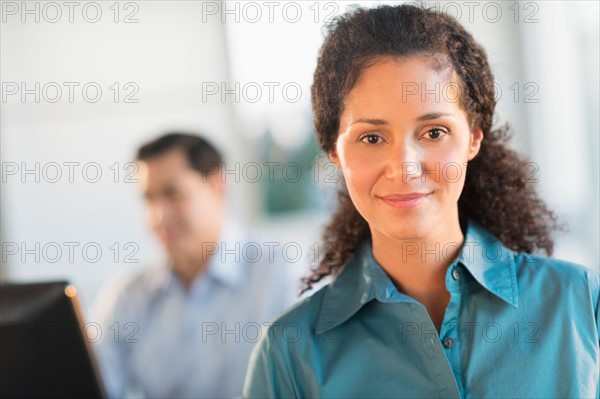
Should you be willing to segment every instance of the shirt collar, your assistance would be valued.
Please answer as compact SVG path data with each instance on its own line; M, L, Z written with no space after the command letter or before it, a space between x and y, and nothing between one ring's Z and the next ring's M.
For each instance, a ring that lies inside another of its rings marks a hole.
M223 226L221 237L208 263L206 272L198 275L192 283L191 292L196 287L202 285L201 280L206 280L217 281L235 290L240 288L245 280L247 268L243 256L243 246L248 240L247 234L243 228L235 219L226 216ZM174 287L178 278L171 264L169 263L160 268L160 269L154 276L151 286L160 292L165 293Z
M226 216L221 239L214 255L212 255L208 265L208 274L213 278L228 286L233 289L237 289L241 287L246 279L246 273L248 270L247 263L244 259L244 247L249 241L247 233L243 227L234 219Z
M394 284L382 267L377 263L372 254L372 244L370 238L361 245L341 272L327 287L315 328L316 333L324 332L346 321L372 299L376 299L381 302L418 302L412 298L398 291ZM466 231L463 245L458 256L451 264L447 272L447 280L459 261L471 274L477 282L490 292L514 307L518 308L518 291L514 258L514 252L507 248L492 234L472 218L467 218Z
M467 233L458 260L484 288L514 307L518 309L518 288L516 274L515 252L503 245L497 238L474 219L468 219Z

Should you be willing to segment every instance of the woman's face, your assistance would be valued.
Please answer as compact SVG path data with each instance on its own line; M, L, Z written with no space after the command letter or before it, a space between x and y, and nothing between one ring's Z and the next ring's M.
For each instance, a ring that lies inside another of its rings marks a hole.
M460 107L456 75L447 68L440 71L433 70L431 58L417 56L406 59L382 58L364 70L346 99L340 119L340 129L334 150L329 153L330 159L341 168L353 203L368 223L373 234L383 234L394 239L416 239L425 237L449 226L457 215L457 203L464 185L467 162L477 154L483 135L480 128L470 129L466 113Z

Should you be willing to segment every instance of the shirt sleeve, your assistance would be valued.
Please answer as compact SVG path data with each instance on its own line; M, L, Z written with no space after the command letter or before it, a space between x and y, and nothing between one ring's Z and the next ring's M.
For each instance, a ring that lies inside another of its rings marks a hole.
M589 283L593 304L595 311L595 319L597 332L598 344L597 353L600 354L600 274L596 273L590 273ZM600 376L596 381L596 397L600 399Z
M599 341L600 346L600 275L596 274L594 281L592 284L592 291L593 297L595 301L594 305L595 307L595 311L596 325L598 333Z
M284 358L281 354L275 341L271 341L270 334L273 330L267 329L260 340L254 348L251 355L248 367L243 390L243 398L294 398L299 397L295 392L290 373L288 371Z

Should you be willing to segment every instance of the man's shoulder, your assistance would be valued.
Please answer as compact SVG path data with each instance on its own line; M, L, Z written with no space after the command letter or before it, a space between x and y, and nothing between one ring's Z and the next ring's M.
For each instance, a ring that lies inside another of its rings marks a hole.
M120 309L125 312L128 309L139 310L150 300L156 290L164 280L165 276L168 271L166 264L165 266L149 266L138 269L122 271L109 279L101 288L95 299L93 310L93 314L98 315L105 314L111 314Z
M273 286L280 284L283 282L287 285L295 288L296 282L311 270L308 269L309 261L306 256L306 248L295 242L284 242L263 231L257 230L249 230L250 232L245 241L241 243L240 248L241 255L240 259L245 265L246 270L250 275L250 279L259 279L264 281Z
M152 287L158 287L163 282L169 272L168 266L149 266L132 270L123 271L118 273L109 280L105 285L106 288L115 292L132 294L136 294L140 292L148 292L148 289Z

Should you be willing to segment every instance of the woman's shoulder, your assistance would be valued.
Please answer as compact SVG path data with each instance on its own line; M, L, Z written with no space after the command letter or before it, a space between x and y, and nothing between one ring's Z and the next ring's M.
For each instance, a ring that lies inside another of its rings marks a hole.
M275 326L279 326L293 324L300 326L304 329L309 329L316 323L325 294L329 288L329 283L316 291L300 300L288 308L279 313L275 318L272 325Z
M574 262L556 258L520 252L514 252L517 275L520 280L525 280L529 281L542 280L547 287L554 286L554 285L565 288L581 288L585 286L597 295L600 289L600 273L592 268Z
M280 351L287 352L292 346L297 348L310 341L315 334L315 329L320 312L324 296L329 288L329 283L319 289L311 295L307 296L281 312L270 322L264 324L265 327L261 335L261 338L257 346L268 352L275 351Z
M314 337L314 326L319 314L325 293L329 290L329 284L319 289L311 295L300 300L276 316L272 322L266 323L260 338L252 351L245 380L243 397L302 397L300 390L308 389L305 382L300 383L303 367L299 364L306 360L306 353Z
M545 272L563 275L565 277L569 276L576 277L580 277L584 276L589 278L591 276L599 277L600 273L591 268L579 263L562 259L540 255L526 253L524 252L514 252L516 263L522 268L537 272Z

